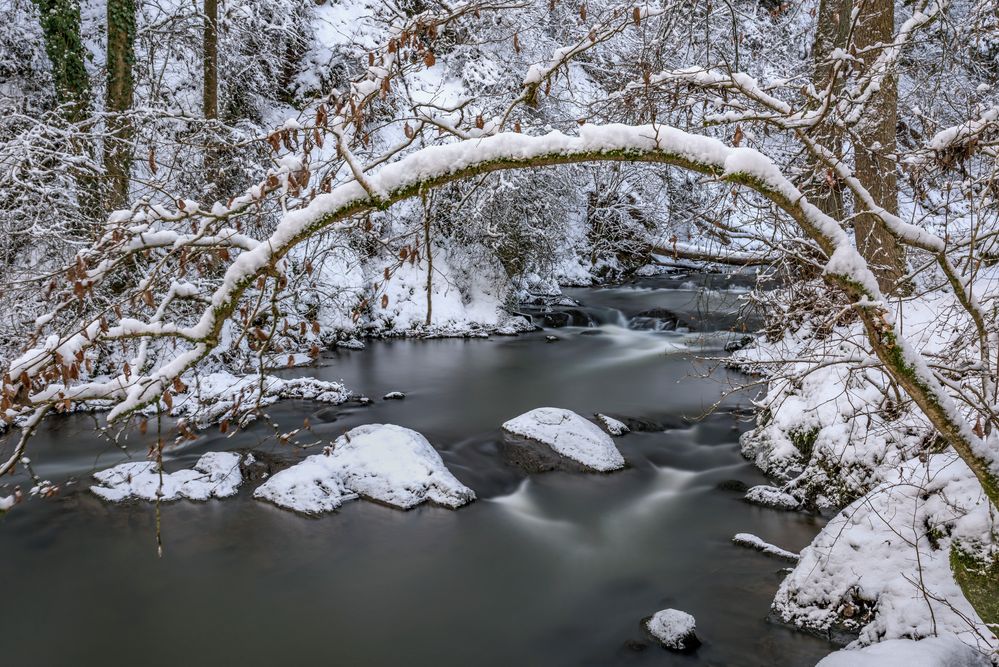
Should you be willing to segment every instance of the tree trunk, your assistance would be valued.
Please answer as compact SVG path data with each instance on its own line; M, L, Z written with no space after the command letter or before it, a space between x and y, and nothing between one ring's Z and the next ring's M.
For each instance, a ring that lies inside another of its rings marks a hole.
M857 178L878 205L893 214L898 212L898 195L896 170L897 74L890 71L885 77L878 92L871 99L866 114L857 127L858 140L854 146ZM905 251L876 216L869 214L859 214L854 224L858 248L877 278L883 292L889 295L904 287L898 284L905 273ZM894 4L892 0L860 0L860 11L855 33L855 45L859 51L880 44L889 44L894 36ZM860 55L867 67L874 63L881 51L876 48Z
M203 5L204 20L203 33L203 115L206 120L216 120L218 115L218 33L217 29L218 13L218 0L204 0Z
M813 82L815 88L820 94L829 87L835 69L829 61L835 49L846 49L852 8L852 0L820 0L816 29L816 38L813 50ZM815 177L810 199L824 213L837 220L843 220L845 216L842 187L836 178L828 170L813 158L812 167ZM840 132L832 123L821 123L816 133L817 143L837 156L842 156L842 137ZM836 97L842 89L842 71L831 89L832 98Z
M133 130L130 120L124 115L132 109L134 94L134 82L132 70L135 60L134 49L136 26L136 11L135 0L107 0L107 84L105 109L108 114L107 127L104 143L104 162L106 181L105 207L108 211L126 207L129 201L130 169L131 171Z
M203 118L210 123L205 129L205 140L203 162L205 179L214 195L221 179L220 168L220 148L216 133L217 129L212 122L218 119L218 0L203 0Z
M91 101L90 83L85 67L84 50L80 33L80 8L77 0L34 0L40 12L40 22L44 37L46 52L51 62L57 100L64 108L64 115L68 121L76 123L86 119L89 114Z
M80 8L78 0L34 0L39 10L39 19L45 45L45 50L51 64L56 98L61 108L62 116L68 123L75 124L88 120L91 110L92 96L89 78L85 64L85 52L82 42L80 27ZM99 184L91 171L84 167L74 167L78 204L84 218L95 219L100 216ZM88 164L93 159L94 151L90 141L81 133L72 139L71 149L74 154L83 157Z

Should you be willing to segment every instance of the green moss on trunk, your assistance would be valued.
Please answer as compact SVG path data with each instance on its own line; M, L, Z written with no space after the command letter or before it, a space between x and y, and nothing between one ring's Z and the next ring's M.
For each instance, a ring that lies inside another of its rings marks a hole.
M951 569L966 598L985 623L994 625L999 623L999 559L984 561L963 551L956 546L952 546L950 554Z

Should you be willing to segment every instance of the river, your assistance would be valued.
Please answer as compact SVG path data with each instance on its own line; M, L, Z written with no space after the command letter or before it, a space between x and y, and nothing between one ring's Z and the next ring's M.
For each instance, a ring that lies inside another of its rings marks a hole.
M724 482L765 483L765 478L739 454L737 438L749 425L746 394L727 394L746 379L700 357L719 355L733 335L708 330L736 326L740 284L717 276L649 279L633 285L568 290L591 326L568 326L510 338L369 341L365 350L330 351L310 374L340 380L375 402L331 407L300 401L282 401L267 412L284 430L309 420L315 433L327 439L363 423L392 423L416 429L437 446L451 471L480 498L457 512L424 505L407 513L360 500L320 518L305 518L252 499L253 482L229 500L164 504L162 512L163 558L156 557L154 508L148 504L107 505L86 491L90 474L125 459L94 431L94 416L76 415L47 421L30 446L38 473L57 481L76 479L56 499L25 502L0 520L0 644L5 665L291 665L638 665L811 666L834 646L767 621L769 605L787 564L731 544L733 534L746 531L797 552L822 528L819 518L750 506ZM588 417L599 411L627 420L640 429L615 440L629 464L625 470L607 475L572 472L527 473L506 458L500 423L541 405L568 408ZM205 450L253 450L260 456L293 461L305 453L275 442L272 429L260 422L230 438L213 431L168 456L167 469L190 466ZM694 614L703 645L692 655L671 654L648 641L640 620L668 606ZM696 329L690 332L628 329L636 315L651 308L667 308ZM140 460L154 436L134 433L128 448ZM405 400L381 400L388 391L405 391Z

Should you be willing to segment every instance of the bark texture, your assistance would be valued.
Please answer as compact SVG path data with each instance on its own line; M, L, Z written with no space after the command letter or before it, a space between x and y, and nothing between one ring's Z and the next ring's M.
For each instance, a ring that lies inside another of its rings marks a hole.
M857 140L854 146L857 178L878 205L894 215L898 212L898 193L896 169L897 77L896 72L887 72L879 91L872 97L869 107L857 129ZM885 294L893 294L904 287L898 284L905 273L905 250L893 237L879 218L869 213L862 213L855 218L855 231L859 250L870 266ZM855 45L865 66L872 67L880 52L878 45L891 43L894 35L894 2L890 0L858 0L859 17L855 29Z
M203 33L203 115L206 120L213 120L217 118L218 112L218 0L204 0L203 5L204 20Z
M820 0L816 28L816 38L813 50L813 81L815 89L821 93L827 90L831 94L825 97L831 102L842 90L843 75L829 60L836 49L846 49L849 33L852 0ZM821 211L837 220L842 220L845 216L843 190L837 178L826 168L813 158L812 167L815 174L811 199ZM823 123L818 126L815 138L819 144L838 157L842 157L842 134L832 123Z
M108 211L123 208L128 205L132 154L133 127L127 116L132 107L134 98L134 79L132 69L135 62L136 5L134 0L107 0L107 84L105 108L108 113L107 130L104 143L105 191L105 207Z

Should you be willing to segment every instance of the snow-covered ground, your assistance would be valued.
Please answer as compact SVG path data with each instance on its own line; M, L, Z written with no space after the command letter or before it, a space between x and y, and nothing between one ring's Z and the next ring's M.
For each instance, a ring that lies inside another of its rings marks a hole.
M887 640L861 649L845 649L831 654L818 663L817 667L990 667L993 663L981 653L971 648L956 638L947 634L936 637L931 637L917 641L906 639Z
M778 340L759 339L756 344L733 355L734 365L769 376L768 391L759 401L758 427L742 436L743 453L782 484L778 487L755 487L746 499L782 509L807 508L839 511L801 555L798 563L781 585L772 608L783 621L816 631L858 633L852 648L898 639L919 639L945 633L986 654L997 650L999 643L965 597L951 568L954 551L989 561L999 556L998 528L978 481L958 455L935 440L929 422L889 381L870 356L859 322L827 330L807 321ZM936 359L965 350L951 297L933 294L902 301L898 309L909 344ZM887 664L885 655L916 656L910 664L953 664L936 657L944 643L891 643L865 653L845 652L827 664Z

